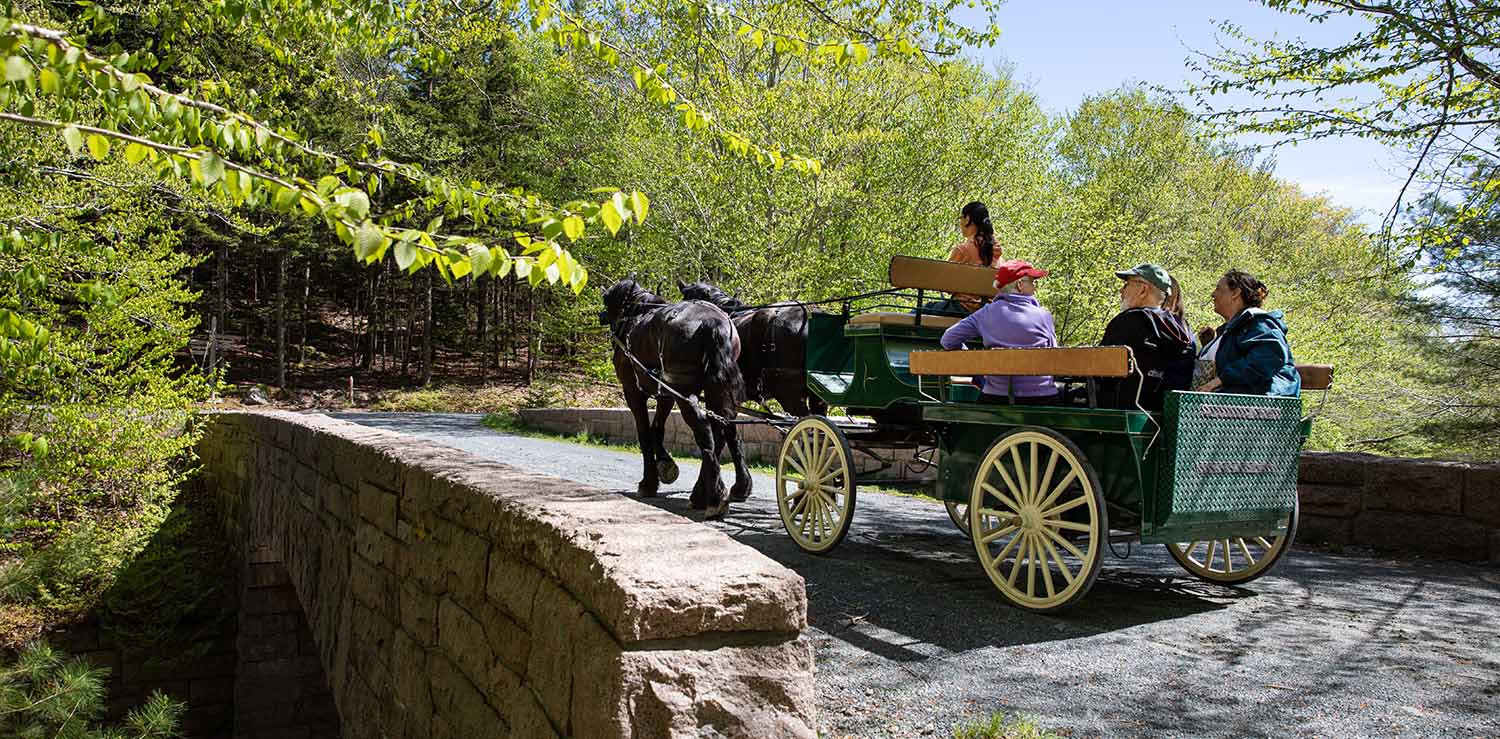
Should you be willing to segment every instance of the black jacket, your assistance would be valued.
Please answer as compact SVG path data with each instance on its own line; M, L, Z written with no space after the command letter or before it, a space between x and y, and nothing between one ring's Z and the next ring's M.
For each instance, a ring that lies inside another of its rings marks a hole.
M1186 326L1182 321L1161 308L1144 307L1125 310L1109 322L1100 345L1131 347L1140 372L1146 379L1140 390L1140 405L1148 410L1161 410L1165 393L1170 390L1185 390L1191 380L1196 354L1194 343ZM1119 380L1101 381L1099 403L1105 407L1136 408L1136 389L1141 376L1133 375Z

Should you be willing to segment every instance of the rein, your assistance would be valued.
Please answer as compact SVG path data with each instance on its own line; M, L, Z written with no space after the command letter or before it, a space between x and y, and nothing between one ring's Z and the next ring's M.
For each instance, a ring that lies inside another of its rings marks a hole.
M612 331L611 339L618 350L642 372L668 394L680 401L689 404L701 415L721 425L729 424L733 422L725 419L714 412L703 408L695 398L682 395L674 389L637 359L628 349L619 337L615 336Z

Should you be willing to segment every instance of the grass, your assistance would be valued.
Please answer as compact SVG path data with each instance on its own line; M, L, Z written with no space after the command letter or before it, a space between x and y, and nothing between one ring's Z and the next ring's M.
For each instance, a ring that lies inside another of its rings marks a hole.
M530 385L490 385L477 387L460 385L440 386L410 390L397 390L384 393L370 404L371 410L398 412L435 412L510 413L521 407L578 407L619 405L621 399L617 388L579 376L557 376L539 377Z
M986 719L969 723L954 729L953 739L1063 739L1062 735L1045 730L1041 727L1036 718L1027 716L1008 716L1003 713L994 713Z

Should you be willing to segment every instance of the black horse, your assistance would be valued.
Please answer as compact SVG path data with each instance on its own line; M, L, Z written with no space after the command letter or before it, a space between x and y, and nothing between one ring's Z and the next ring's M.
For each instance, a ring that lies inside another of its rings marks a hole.
M763 402L773 397L786 412L800 417L812 413L821 414L827 411L827 403L807 390L805 371L809 313L816 309L797 303L784 303L753 309L714 285L705 282L690 283L677 282L684 299L709 301L731 315L744 346L738 362L746 387L746 397Z
M609 325L614 341L613 364L636 424L645 468L637 492L643 497L654 496L669 465L671 480L677 473L661 442L661 432L674 401L694 435L702 463L690 500L694 509L705 509L705 519L722 518L731 499L744 500L750 493L751 479L733 423L744 396L744 382L735 362L739 347L737 331L726 313L709 302L691 301L670 304L627 278L604 290L601 321ZM737 479L727 495L719 475L719 455L727 444L730 449ZM695 404L675 399L661 390L657 378L685 398L701 395L710 417ZM663 402L654 425L649 419L648 400L655 395ZM638 366L620 349L622 343L644 368Z

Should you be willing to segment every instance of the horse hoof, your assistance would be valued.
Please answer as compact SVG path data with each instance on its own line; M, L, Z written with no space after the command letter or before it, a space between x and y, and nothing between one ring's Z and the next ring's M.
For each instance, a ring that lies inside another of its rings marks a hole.
M730 498L731 502L742 502L748 499L751 494L751 485L747 484L742 488L737 486L731 491Z
M670 459L657 461L657 467L658 475L662 483L671 484L677 480L679 475L679 469L675 462Z
M728 510L730 501L727 497L723 497L717 505L706 508L703 520L707 521L723 519Z
M653 498L658 496L658 487L655 485L649 485L643 481L642 483L638 484L637 493L639 498Z

